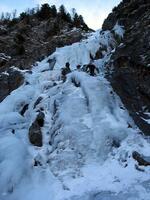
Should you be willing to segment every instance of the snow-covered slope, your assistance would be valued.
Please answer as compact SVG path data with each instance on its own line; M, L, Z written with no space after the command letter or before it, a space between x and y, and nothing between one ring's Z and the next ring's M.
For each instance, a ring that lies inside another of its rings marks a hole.
M103 65L109 59L111 52L115 46L115 42L110 32L101 32L97 31L86 40L63 48L57 49L55 53L39 63L31 70L33 72L23 71L26 81L21 87L11 93L0 105L0 200L109 200L149 200L150 192L150 167L139 167L136 162L132 157L132 152L136 151L148 157L150 150L150 144L148 138L143 138L122 104L119 98L113 91L109 83L104 77L105 70ZM43 147L36 147L30 144L28 136L29 129L41 109L45 115L45 122L42 129L43 139ZM100 74L95 77L91 77L87 73L75 70L77 64L85 65L90 61L90 53L93 57L98 49L105 46L106 51L103 54L103 58L99 60L95 60L95 65L100 69ZM72 71L68 76L64 84L60 79L60 71L67 61L71 63ZM48 61L55 58L56 62L54 68L49 65ZM25 105L29 105L23 116L19 113ZM35 167L35 159L39 163ZM41 101L36 103L40 96Z

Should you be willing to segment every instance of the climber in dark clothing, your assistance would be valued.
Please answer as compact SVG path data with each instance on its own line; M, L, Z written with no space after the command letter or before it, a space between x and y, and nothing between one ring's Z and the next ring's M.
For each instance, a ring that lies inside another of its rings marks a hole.
M89 72L91 76L95 76L98 72L99 74L99 70L98 69L94 64L90 63L86 66L86 71ZM95 71L96 71L96 72L95 73Z
M77 65L77 67L76 67L78 71L81 71L81 65Z
M61 78L63 81L64 82L65 82L67 77L66 76L67 74L71 72L70 65L68 61L63 69L62 67L61 74Z

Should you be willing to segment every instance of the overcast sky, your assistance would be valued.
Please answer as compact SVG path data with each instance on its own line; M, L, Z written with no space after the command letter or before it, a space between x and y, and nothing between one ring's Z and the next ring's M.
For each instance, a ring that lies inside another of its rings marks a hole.
M64 4L68 11L72 10L71 9L71 8L75 8L79 14L82 14L86 23L87 23L90 28L97 29L101 28L103 21L111 11L114 6L118 5L121 0L0 0L0 12L10 12L15 9L19 10L17 11L19 12L23 11L27 8L31 8L36 6L38 4L47 3L47 2L51 5L55 4L57 6Z

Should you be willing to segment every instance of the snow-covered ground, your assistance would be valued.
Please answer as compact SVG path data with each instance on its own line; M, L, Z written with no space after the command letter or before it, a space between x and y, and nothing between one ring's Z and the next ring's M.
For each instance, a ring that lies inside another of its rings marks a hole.
M0 200L150 200L150 167L139 167L136 162L132 157L132 152L137 151L145 156L149 156L150 148L150 140L142 136L125 109L119 98L114 92L109 83L104 77L104 64L109 58L111 52L115 46L115 42L110 32L104 32L100 34L98 31L90 36L87 40L63 48L57 49L55 53L39 63L32 69L32 73L24 72L25 82L21 87L11 93L0 105ZM28 132L29 128L35 119L39 110L43 111L45 115L45 123L42 129L43 139L43 147L36 147L30 144L28 136ZM92 77L85 72L74 70L77 64L88 64L90 60L90 53L93 57L100 47L105 47L106 51L103 52L103 58L95 61L95 65L99 68L100 72L98 76ZM64 84L60 79L61 69L66 62L70 62L72 70ZM54 67L51 71L48 61L55 58L56 62ZM23 116L19 114L23 107L28 104L28 109ZM40 165L34 166L34 159L38 160ZM35 103L40 96L41 100L35 107Z

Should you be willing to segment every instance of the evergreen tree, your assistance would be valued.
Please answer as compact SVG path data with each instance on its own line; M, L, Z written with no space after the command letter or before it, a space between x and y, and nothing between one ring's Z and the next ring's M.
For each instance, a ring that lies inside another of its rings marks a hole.
M85 23L82 15L79 15L78 19L80 23L80 25L85 25Z
M77 13L74 13L73 22L76 27L80 27L80 22L79 17Z
M27 17L27 13L26 12L22 12L21 14L20 12L20 20L22 20L26 18Z
M73 20L74 27L75 26L78 28L82 28L86 30L88 29L88 27L85 23L82 15L78 15L75 11L74 15Z
M70 23L72 22L71 16L70 13L67 13L66 15L66 19L65 20Z
M57 15L57 10L55 5L52 5L51 8L51 13L52 17L56 17Z
M82 15L79 15L79 17L80 25L81 25L83 29L88 31L89 29L84 20Z
M43 4L41 7L41 8L37 14L37 15L40 19L44 20L49 18L51 14L51 9L49 5L50 4L45 3L47 4Z
M1 15L0 19L1 19L2 22L5 18L4 12L2 12Z
M65 5L61 5L59 9L59 17L62 17L60 18L67 22L71 23L72 21L70 13L66 12L66 10L64 6Z
M64 6L65 5L61 5L59 9L59 13L62 18L65 18L66 16L66 10Z
M30 18L29 14L26 13L28 12L23 12L21 13L19 18L21 19L19 20L24 20L25 23L28 24L30 23Z

